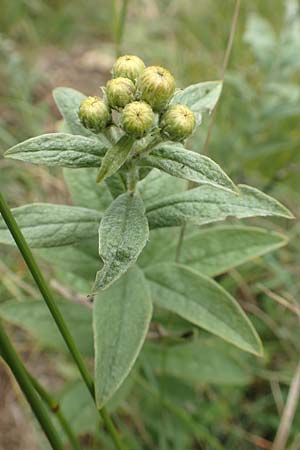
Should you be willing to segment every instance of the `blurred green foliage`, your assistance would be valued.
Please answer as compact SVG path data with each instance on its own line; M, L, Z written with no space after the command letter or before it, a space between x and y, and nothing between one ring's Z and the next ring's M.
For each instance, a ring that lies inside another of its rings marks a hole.
M160 346L162 373L156 374L156 364L150 357L140 360L143 376L134 390L130 390L130 403L124 394L119 412L123 421L127 418L127 427L118 422L132 449L158 449L238 449L268 448L275 435L292 376L299 358L300 331L298 317L272 299L268 288L300 308L299 259L300 228L297 220L292 223L275 222L274 229L287 233L291 240L288 247L244 265L219 279L244 305L265 344L265 357L260 360L234 352L233 358L246 368L252 381L238 386L220 386L207 383L193 383L164 373L164 349ZM300 111L300 6L296 0L251 0L242 4L235 38L222 96L217 110L208 154L222 165L235 181L252 184L275 196L284 203L298 216L300 183L299 121ZM1 0L0 34L0 100L1 104L0 139L1 152L18 141L56 128L59 117L48 98L54 82L50 64L46 72L42 63L50 53L53 61L65 53L67 61L63 69L84 79L85 93L91 93L90 76L96 84L97 72L88 65L81 69L72 65L72 54L86 55L92 50L100 53L101 82L108 77L107 59L114 54L113 8L111 2L90 0L69 2L65 0ZM124 52L138 54L149 64L162 64L173 72L180 86L206 80L219 78L235 2L231 0L130 0L122 48ZM48 171L1 160L1 190L5 191L12 206L34 201L46 200L63 203L68 197L59 171ZM21 261L14 250L0 249L5 258L0 264L1 300L32 298L31 282ZM299 407L291 431L288 449L299 450ZM191 140L192 148L201 152L208 126L207 120ZM93 412L86 411L88 426L90 431ZM178 324L168 322L170 330L176 331ZM69 387L67 404L73 405ZM96 442L104 438L96 434ZM112 444L103 442L108 450ZM134 430L136 438L130 441Z

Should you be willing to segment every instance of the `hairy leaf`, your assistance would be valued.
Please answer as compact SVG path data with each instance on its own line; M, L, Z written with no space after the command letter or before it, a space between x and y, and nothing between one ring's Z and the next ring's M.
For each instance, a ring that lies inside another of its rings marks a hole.
M73 244L93 236L97 236L97 233L102 215L96 210L78 207L56 204L37 203L30 204L12 209L13 214L24 235L27 242L31 247L53 247ZM0 243L9 244L14 244L14 241L9 232L4 221L0 219Z
M239 305L232 296L213 280L186 267L178 264L165 263L150 267L145 272L146 277L150 283L152 300L159 306L175 313L192 323L218 336L245 351L259 355L263 352L260 340L253 326Z
M157 346L151 345L146 347L146 355L148 362L157 373L167 374L186 381L198 384L200 383L224 385L242 385L247 384L252 380L246 368L240 364L236 354L232 355L228 346L224 346L218 345L217 339L203 339L203 338L187 344L169 347L165 357L163 367L161 361L161 353L157 351Z
M190 222L196 225L200 225L224 220L228 217L244 218L258 216L276 216L288 218L293 218L293 215L281 204L273 198L252 187L240 185L240 195L210 186L202 186L164 199L147 207L147 215L149 222L150 228L154 228L174 226L180 226Z
M236 189L235 185L219 166L214 161L207 157L186 149L183 145L176 143L166 142L157 146L149 155L138 160L138 165L154 167L174 176L198 183L212 185L217 187L235 191Z
M88 207L102 211L106 209L112 201L112 197L109 190L105 184L99 185L95 182L97 174L97 169L91 168L83 168L75 170L69 169L64 169L64 178L72 198L73 202L76 206Z
M281 247L287 243L287 238L283 235L254 227L232 226L224 226L199 231L188 236L184 240L181 247L180 258L181 263L208 276L215 276L225 272L230 269L242 264L259 256ZM177 241L165 246L164 250L159 253L150 264L160 261L175 260L177 245Z
M5 157L15 159L34 164L40 164L48 166L57 166L74 168L89 167L99 167L102 159L107 149L100 141L82 136L63 133L51 133L29 139L23 142L18 144L6 151Z
M93 315L95 350L95 386L97 407L100 408L104 406L128 375L140 351L147 333L152 313L152 304L147 284L142 273L137 267L133 267L125 275L106 291L98 293L95 297Z
M128 156L134 142L133 138L126 135L120 138L119 140L113 147L109 148L104 157L97 177L97 182L99 183L109 177L115 174L120 167L124 164Z
M165 173L157 169L152 169L150 173L142 180L138 184L138 189L144 202L146 206L151 204L165 197L185 190L187 186L186 181L172 176Z
M0 304L0 316L7 321L15 325L19 326L30 334L42 345L48 348L68 352L67 348L47 307L42 300L38 301L27 300L23 302L10 301ZM92 312L86 307L76 303L72 303L60 300L58 306L81 352L88 356L93 356L92 318Z
M71 88L65 87L58 87L53 90L53 96L56 104L65 121L68 131L73 134L86 136L101 141L105 146L109 146L111 144L103 134L96 134L89 130L84 127L81 123L78 117L78 113L80 104L86 97L85 95Z
M171 104L183 104L189 107L196 115L198 123L201 121L201 114L206 112L211 113L218 101L222 90L222 81L210 81L208 82L204 82L191 85L184 89L176 92L175 93L171 101Z
M94 291L106 288L121 276L135 262L145 245L147 241L149 233L148 224L145 214L144 205L142 200L139 195L127 193L116 198L105 213L101 222L99 230L99 253L104 263L104 267L97 275L94 287Z

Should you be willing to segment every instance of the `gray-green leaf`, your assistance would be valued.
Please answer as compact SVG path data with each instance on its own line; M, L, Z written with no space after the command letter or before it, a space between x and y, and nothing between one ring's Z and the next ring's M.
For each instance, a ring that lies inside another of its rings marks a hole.
M192 270L185 266L165 263L150 267L145 271L145 275L150 284L153 301L159 306L175 313L192 323L218 336L245 351L258 355L262 355L262 347L261 342L253 326L235 299L213 280Z
M142 166L147 166L154 167L174 176L190 181L202 184L207 184L222 188L229 190L235 191L236 187L229 177L224 172L217 163L207 157L186 149L183 145L177 143L165 142L160 144L148 155L138 160L138 164Z
M97 407L101 408L111 397L128 375L140 351L147 333L152 313L152 304L147 284L142 273L137 267L133 267L116 283L104 292L100 292L95 296L93 314L95 353L95 387Z
M29 139L18 144L6 151L5 157L23 161L29 163L36 164L40 164L48 166L57 166L73 168L90 167L99 167L107 149L100 141L82 136L63 133L51 133Z
M228 191L217 189L211 186L203 186L175 195L166 198L147 207L147 215L150 228L154 228L176 226L180 226L189 223L200 225L224 220L228 217L244 218L258 216L276 216L290 219L293 218L292 213L275 199L254 188L244 185L240 185L240 194L236 194Z
M121 137L117 143L112 147L108 149L102 162L97 178L97 182L99 183L105 179L113 175L126 161L130 151L134 142L134 138L133 138L126 135Z
M189 107L196 115L198 123L201 121L201 113L211 113L218 101L222 90L222 81L210 81L208 82L204 82L191 85L184 89L176 92L175 93L171 101L171 104L183 104Z
M96 210L78 207L56 204L37 203L30 204L12 209L13 214L28 244L32 247L40 248L45 247L53 247L73 244L97 235L99 225L102 215ZM14 244L14 241L4 221L0 218L0 243L9 244Z
M91 208L103 211L108 207L112 200L112 196L109 190L105 184L97 185L95 181L97 174L97 169L93 168L83 168L75 170L65 168L63 172L65 181L72 198L74 205L79 206L86 207L87 205Z
M281 247L287 243L287 238L283 235L254 227L232 226L217 227L199 231L186 237L182 243L180 255L180 263L211 277L216 276L257 257ZM177 244L173 242L171 245L167 245L163 251L158 254L156 261L174 261L176 253Z
M61 351L68 351L66 346L56 326L46 305L42 300L38 301L27 300L22 302L11 301L0 304L0 317L11 323L19 326L30 334L43 346ZM81 352L88 356L93 356L92 318L92 312L85 306L60 300L58 306Z
M220 345L216 338L204 339L202 338L185 345L170 346L165 356L163 366L161 363L161 353L157 351L157 346L146 346L145 351L148 363L159 374L161 373L170 375L183 380L199 385L199 383L225 385L242 385L247 384L252 380L248 370L239 361L240 352L236 349L231 356L231 349L229 345Z
M105 213L101 222L99 230L99 253L104 263L102 270L98 272L94 286L94 291L106 288L121 276L135 262L145 245L147 241L149 233L148 224L145 214L145 210L143 202L139 195L126 193L116 198Z
M96 134L89 130L84 127L81 123L78 117L78 113L80 104L86 97L84 94L71 88L63 87L58 87L53 90L53 96L56 104L65 121L65 123L69 132L76 135L81 135L100 140L103 144L108 146L111 144L103 134Z

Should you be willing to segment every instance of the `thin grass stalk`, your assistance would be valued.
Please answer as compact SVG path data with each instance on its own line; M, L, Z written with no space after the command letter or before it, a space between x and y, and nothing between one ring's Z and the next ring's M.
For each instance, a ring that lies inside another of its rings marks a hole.
M48 439L49 442L53 450L66 450L50 418L46 409L34 388L23 364L11 341L4 328L2 319L0 317L0 348L1 354L13 374L32 409L35 416Z
M57 305L50 289L40 270L38 265L27 243L2 194L0 192L0 211L6 224L12 235L43 297L54 320L68 348L93 399L95 400L95 392L94 381L75 342L63 317ZM110 417L103 407L99 412L107 430L110 434L115 446L119 450L125 450L118 433Z

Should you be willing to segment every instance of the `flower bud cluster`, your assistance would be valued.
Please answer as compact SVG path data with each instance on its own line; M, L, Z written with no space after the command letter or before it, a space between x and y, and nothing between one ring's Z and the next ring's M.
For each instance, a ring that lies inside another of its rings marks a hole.
M165 68L158 66L145 67L144 62L136 56L124 55L117 59L112 69L113 78L108 81L104 90L104 99L97 97L88 97L81 103L78 115L81 122L84 126L97 133L102 131L107 127L113 124L119 127L127 134L137 139L141 139L156 128L162 138L177 141L181 141L191 135L195 127L196 123L194 114L187 106L179 104L175 105L169 105L175 91L175 81L171 73Z

